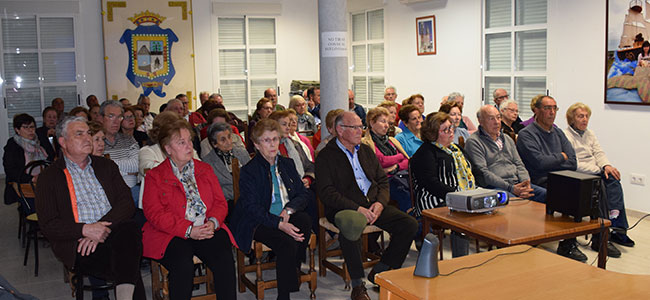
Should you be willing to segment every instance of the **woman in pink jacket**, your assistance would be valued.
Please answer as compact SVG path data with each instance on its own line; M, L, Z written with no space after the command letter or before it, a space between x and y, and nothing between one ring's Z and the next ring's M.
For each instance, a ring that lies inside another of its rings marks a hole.
M234 261L232 255L232 247L235 243L231 233L224 223L228 208L217 178L209 165L193 158L192 135L193 131L189 124L182 119L163 125L159 134L159 145L168 158L158 166L147 172L145 189L143 199L143 208L147 221L143 228L143 256L158 260L169 272L169 285L170 299L191 299L194 269L193 260L194 254L214 272L214 283L217 299L236 299L236 285Z

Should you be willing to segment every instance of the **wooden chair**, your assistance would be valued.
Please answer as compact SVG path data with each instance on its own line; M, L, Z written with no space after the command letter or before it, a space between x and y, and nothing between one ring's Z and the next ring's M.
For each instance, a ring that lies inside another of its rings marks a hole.
M255 263L245 264L246 254L237 248L237 269L239 293L245 292L247 288L255 294L257 299L264 299L264 290L277 287L277 280L263 280L263 270L275 269L277 263L273 262L262 262L263 253L273 251L261 242L253 241L252 247ZM299 283L309 282L310 291L310 299L316 299L315 292L317 285L317 278L315 268L316 235L310 234L308 247L309 251L309 270L306 274L301 270L299 276ZM232 162L233 188L235 202L239 197L239 182L240 172L239 163L237 159L233 157ZM253 280L247 277L245 274L255 272L255 279Z
M169 293L168 270L161 264L152 259L151 264L152 292L152 296L154 300L169 300ZM197 300L216 300L216 294L214 293L213 274L209 268L203 266L202 261L194 255L193 260L195 268L199 270L200 274L195 276L193 280L194 285L206 284L206 294L202 295L194 296L190 299ZM205 272L201 272L203 268Z
M319 249L319 275L325 277L328 269L342 277L345 283L344 290L349 290L351 279L345 262L338 264L327 259L331 257L338 257L342 256L342 250L339 248L328 250L334 243L337 239L333 238L326 242L327 230L337 234L341 234L339 230L335 225L328 221L324 214L324 207L318 196L317 198L318 205L319 225L318 245ZM381 243L382 249L384 244L383 229L373 225L369 225L364 228L362 235L362 264L364 269L371 267L378 263L381 257L368 251L368 235L372 233L381 233Z

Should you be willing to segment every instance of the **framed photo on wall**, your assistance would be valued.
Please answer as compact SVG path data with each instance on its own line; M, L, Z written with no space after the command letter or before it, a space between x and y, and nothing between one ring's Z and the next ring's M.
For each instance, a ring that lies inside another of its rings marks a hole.
M435 15L420 17L416 18L416 25L417 55L431 55L436 54L436 36Z
M650 1L644 0L607 0L606 5L606 50L605 57L606 61L605 70L605 103L616 104L650 105Z

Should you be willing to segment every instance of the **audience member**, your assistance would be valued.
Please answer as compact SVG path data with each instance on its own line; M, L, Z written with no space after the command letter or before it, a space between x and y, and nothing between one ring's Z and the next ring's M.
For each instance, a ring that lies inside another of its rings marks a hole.
M531 101L530 106L533 113L533 116L527 120L526 121L522 121L521 124L524 128L525 127L533 123L534 123L537 113L537 102L542 99L546 95L540 94L535 96L531 99Z
M406 128L399 134L395 136L396 140L400 143L406 152L409 157L413 155L422 144L422 141L420 137L420 132L422 121L421 113L416 106L412 105L404 105L399 111L399 115L401 120L406 120Z
M278 293L278 299L289 299L290 293L299 290L299 273L301 262L305 260L305 253L311 231L311 221L309 216L304 210L309 200L309 195L304 186L300 184L300 175L296 172L295 161L278 155L282 132L279 124L270 118L259 121L249 134L259 154L243 167L239 184L241 193L232 218L232 225L235 237L241 250L246 253L251 251L252 240L259 241L270 247L276 255L276 273ZM286 111L277 111L273 114L281 113Z
M224 105L223 100L223 99L222 95L217 93L212 93L208 99L209 100L213 100L220 104Z
M146 128L144 124L144 117L145 113L144 108L140 105L133 105L132 108L134 109L135 123L135 130L145 133L146 133Z
M201 129L200 134L202 139L201 142L201 151L200 156L202 157L206 155L211 151L212 151L213 147L208 138L208 129L209 125L216 123L228 123L231 127L231 135L232 141L236 147L240 147L246 149L244 142L244 140L241 136L236 126L230 124L230 117L228 113L222 108L216 108L211 110L208 116L208 125Z
M90 120L100 123L101 121L101 115L99 114L100 106L98 105L94 105L89 108L89 114Z
M209 100L209 92L205 91L201 91L199 95L200 104L202 105L207 101Z
M85 108L81 106L79 106L74 108L67 114L70 116L78 116L86 118L88 121L90 117L90 115L89 111Z
M500 110L500 107L503 101L509 100L509 96L508 92L504 89L500 88L498 88L493 91L493 102L495 103L495 107Z
M336 138L335 121L336 117L344 111L343 109L336 109L328 112L326 116L325 124L326 129L329 134L324 140L321 140L321 135L320 133L323 128L322 126L314 137L314 141L315 141L318 136L318 143L315 142L314 145L316 146L315 152L317 153L324 149L327 144L332 140Z
M397 109L397 103L390 101L384 100L386 101L384 101L378 105L378 107L382 107L387 109L389 112L389 117L388 121L389 125L389 128L387 132L388 136L394 137L398 134L402 132L402 129L396 126L395 125L395 120L398 119L397 114L398 110Z
M264 97L270 100L271 100L273 107L274 111L285 110L286 108L280 104L278 102L278 96L276 90L272 88L269 88L264 91Z
M289 108L295 110L298 118L298 133L307 136L313 136L317 129L317 125L315 120L311 113L307 112L305 100L302 96L298 95L292 96L289 104Z
M96 96L91 94L92 95L87 96L86 101L87 107L90 108L94 106L99 106L99 102L97 97Z
M147 221L143 228L143 256L158 260L169 272L169 299L188 299L192 298L194 271L193 256L197 256L213 273L214 291L218 299L236 299L236 282L232 246L235 242L225 222L228 208L217 178L209 165L193 158L192 135L194 131L186 120L176 120L161 127L157 137L160 147L168 158L161 164L147 172L145 190L143 200L143 210Z
M510 96L505 89L498 88L493 91L493 100L497 109L501 112L502 116L502 121L505 121L506 118L509 117L504 114L504 109L502 106L505 102L510 100ZM518 133L519 130L524 127L521 124L522 120L519 118L518 109L516 114L508 109L510 115L516 115L514 120L512 122L511 129L518 128L514 134ZM513 98L512 100L516 105L517 103ZM504 128L504 133L511 133L506 131ZM511 105L513 104L508 104Z
M156 114L150 111L151 103L150 98L147 96L141 95L138 99L137 104L142 107L144 111L144 132L148 132L151 128L152 127L153 119L155 118Z
M368 128L365 135L362 139L362 143L367 145L374 150L379 162L389 179L390 193L390 199L395 200L398 206L401 211L408 212L412 208L410 194L408 172L409 157L396 139L387 135L389 124L389 120L394 120L390 115L387 109L380 107L371 109L368 113L367 118Z
M181 116L187 121L189 121L189 100L187 95L181 93L176 96L175 99L177 99L181 102L182 106L182 112Z
M122 107L125 108L130 107L131 105L130 100L127 98L121 98L119 101L120 104L122 104Z
M620 257L620 252L610 242L614 242L624 246L631 247L635 245L634 241L630 239L626 233L629 226L626 215L622 186L620 182L621 178L621 174L616 168L612 166L600 145L598 140L593 131L588 128L591 112L590 108L585 104L579 102L570 106L566 113L567 122L569 125L565 130L566 137L572 145L576 153L577 163L577 171L584 173L597 175L601 176L605 193L603 198L607 206L607 215L603 216L612 222L612 228L616 228L610 235L607 254L616 258L617 251ZM591 248L598 252L600 242L600 235L594 234L592 239Z
M88 121L87 124L89 128L89 133L91 137L92 146L92 150L91 155L98 156L104 156L105 143L104 138L105 140L105 135L103 131L103 128L101 124L93 121Z
M116 283L115 293L116 299L146 299L144 288L140 274L140 260L142 253L142 235L139 227L132 219L134 207L128 187L121 178L118 168L112 161L102 157L90 155L92 151L92 143L86 119L79 117L68 117L57 125L57 137L63 153L63 158L56 161L39 176L39 183L36 188L36 203L39 220L40 230L50 243L55 256L63 262L67 269L79 271Z
M449 115L443 112L437 112L428 115L422 127L421 134L424 143L411 158L411 172L415 203L415 215L420 217L423 210L446 206L446 193L476 189L477 185L472 166L462 148L453 143L454 129ZM452 244L452 257L467 256L469 243L467 237L453 230L451 234Z
M61 121L60 120L67 115L64 111L64 100L61 98L57 98L54 98L51 103L51 107L53 107L57 114L57 121Z
M178 99L175 98L168 101L164 111L171 111L176 113L182 118L184 117L183 112L184 114L183 103Z
M460 106L461 110L464 106L464 95L461 94L457 92L453 92L448 95L448 97L441 105L447 102L452 102L450 101L458 102ZM467 129L470 134L474 133L477 129L477 128L473 123L469 117L463 115L460 125L461 128Z
M149 144L149 138L147 134L141 131L135 130L136 126L136 111L132 106L124 108L123 119L121 123L120 132L126 136L129 136L134 138L140 148L148 144Z
M457 102L449 101L441 105L439 111L443 112L448 114L450 118L450 122L451 122L454 129L454 136L453 143L458 144L461 136L465 142L469 138L470 134L465 128L461 128L460 124L462 121L463 116L462 115L462 106Z
M384 95L384 100L392 102L396 104L396 112L400 112L402 105L396 102L397 95L396 88L392 86L388 86L385 90ZM396 114L395 124L399 124L400 118L399 114Z
M501 118L498 110L493 105L485 105L478 110L477 117L480 125L477 131L467 139L465 149L471 161L478 171L477 176L481 177L485 188L498 189L508 192L510 197L531 198L535 201L544 203L546 198L546 189L530 183L530 177L518 153L514 142L511 138L505 137L501 129ZM506 105L504 102L502 107Z
M553 125L558 109L556 101L551 96L543 96L540 100L536 102L535 109L536 113L534 123L526 127L519 132L517 143L517 148L520 156L526 167L531 178L531 183L539 186L546 187L548 173L552 171L565 170L576 170L577 164L576 155L574 149L562 130L557 128ZM576 238L560 241L557 249L557 253L563 256L584 262L588 258L578 249Z
M34 169L34 173L30 174L26 174L25 166L32 161L45 160L53 161L54 157L49 157L47 152L40 144L35 132L35 119L31 116L24 113L14 115L12 124L13 124L14 133L13 137L9 138L4 148L3 159L3 164L5 175L5 189L4 194L5 204L10 204L18 201L19 197L12 186L11 182L20 183L27 183L31 181L34 176L38 176L40 169ZM28 205L32 207L22 207L24 211L34 212L33 199L28 199Z
M312 87L307 90L307 97L306 99L308 107L308 111L316 120L317 118L316 125L320 124L320 87ZM293 99L294 97L290 98Z
M299 141L296 141L288 137L290 131L291 115L290 111L278 111L273 113L268 117L277 122L280 126L280 143L278 147L278 155L289 158L293 160L296 170L300 177L305 187L309 189L315 178L315 166L313 162L310 158L310 154L308 150L306 152L301 146Z
M298 142L309 159L310 161L314 162L315 158L314 149L310 140L310 139L304 136L297 133L297 126L298 118L296 112L292 109L288 109L290 122L289 127L288 137L297 142Z
M343 255L351 280L352 289L351 296L352 300L369 299L363 280L364 272L361 256L361 234L367 224L372 224L390 233L391 240L381 259L368 274L369 281L374 283L375 275L387 270L400 268L405 259L418 226L414 218L388 204L390 194L388 179L376 156L375 151L365 144L360 144L363 127L361 120L352 112L342 112L335 119L336 139L331 140L319 154L316 161L317 192L324 206L326 218L340 229L339 240Z
M506 100L501 102L500 111L502 117L501 126L503 133L507 134L512 137L515 137L524 126L521 125L521 121L519 118L519 112L517 103L513 100ZM519 122L516 121L519 120Z
M273 106L271 102L268 98L262 98L257 102L256 107L254 114L257 117L249 120L248 129L249 134L254 127L256 123L262 119L268 118L268 117L273 111ZM255 151L254 145L250 139L247 139L246 142L247 151L250 153L254 153Z
M59 145L56 138L56 125L58 120L56 111L53 107L49 106L43 110L42 118L43 116L43 126L36 129L36 134L39 140L41 146L45 149L47 153L47 157L50 157L52 160L56 158L59 151Z
M365 127L367 126L366 121L366 112L363 106L359 105L355 103L355 95L353 91L349 89L348 90L348 109L356 114L362 121L363 126Z

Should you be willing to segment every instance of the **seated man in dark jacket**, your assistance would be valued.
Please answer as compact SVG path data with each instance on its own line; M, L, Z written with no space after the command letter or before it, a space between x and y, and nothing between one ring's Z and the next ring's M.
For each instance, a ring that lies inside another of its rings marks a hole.
M399 269L407 255L418 226L416 220L393 206L388 206L389 194L389 186L387 177L375 155L375 151L365 144L361 144L362 122L354 112L342 112L335 120L336 139L331 140L319 154L316 161L317 192L324 205L327 219L340 229L339 239L344 258L352 281L352 299L369 299L363 281L364 272L360 255L361 251L361 235L366 224L372 224L381 228L391 234L391 241L380 262L376 264L367 277L373 284L375 274L391 269Z
M56 161L40 174L36 191L36 205L41 231L50 242L55 255L67 268L116 282L116 299L146 299L139 268L142 251L142 235L140 229L132 219L135 209L129 188L124 182L115 163L102 157L91 156L92 147L91 138L85 117L68 117L57 125L57 137L63 153L63 158Z

